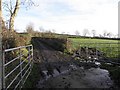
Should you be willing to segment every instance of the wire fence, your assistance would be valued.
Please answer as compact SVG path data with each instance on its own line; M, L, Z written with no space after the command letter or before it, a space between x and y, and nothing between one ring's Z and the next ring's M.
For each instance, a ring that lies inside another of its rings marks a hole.
M9 88L13 88L14 90L18 88L22 88L30 73L32 69L33 59L33 46L31 45L27 45L29 46L22 46L15 48L7 49L3 51L3 55L2 66L3 67L2 72L2 88L6 90Z

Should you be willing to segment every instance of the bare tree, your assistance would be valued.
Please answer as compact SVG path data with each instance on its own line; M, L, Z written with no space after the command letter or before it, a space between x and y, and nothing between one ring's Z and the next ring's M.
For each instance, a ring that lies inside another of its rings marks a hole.
M76 36L79 36L80 34L78 30L75 31Z
M107 33L107 35L110 39L112 37L112 33L108 32L110 33Z
M26 28L26 31L31 34L32 33L34 32L34 27L33 23L29 23Z
M96 34L96 30L92 30L92 34L94 38Z
M3 2L3 6L6 12L8 12L9 16L9 30L14 31L14 22L19 10L21 5L25 5L27 9L29 6L35 5L34 4L32 0L5 0L7 1Z
M56 30L54 29L52 29L52 33L56 33Z
M100 33L99 36L99 37L103 37Z
M103 36L106 37L107 35L107 31L105 29L103 32Z
M45 30L42 26L40 27L39 28L40 32L45 32Z
M88 29L84 29L83 32L83 36L87 36L85 35L89 34L89 30Z

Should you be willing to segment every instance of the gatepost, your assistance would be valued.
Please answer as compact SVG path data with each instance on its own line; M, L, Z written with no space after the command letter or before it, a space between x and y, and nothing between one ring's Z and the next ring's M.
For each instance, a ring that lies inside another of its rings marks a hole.
M0 17L0 90L2 89L2 22Z

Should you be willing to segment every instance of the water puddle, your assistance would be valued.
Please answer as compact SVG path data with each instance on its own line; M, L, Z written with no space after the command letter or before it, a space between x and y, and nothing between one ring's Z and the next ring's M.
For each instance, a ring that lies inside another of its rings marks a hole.
M106 70L98 68L92 68L87 71L85 71L86 76L82 79L85 80L89 83L89 84L91 87L98 88L98 87L101 88L110 88L113 84L113 82L109 76L109 72ZM94 86L93 87L93 85L94 85Z
M89 69L84 69L83 65L82 67L78 67L74 65L69 65L68 69L69 67L69 69L63 71L62 70L60 74L55 68L54 71L53 76L51 75L47 75L47 72L49 71L43 71L43 73L44 73L46 77L43 79L39 81L38 86L40 89L43 85L44 87L43 82L44 82L48 80L48 79L52 77L54 79L59 76L64 76L65 73L67 78L68 77L71 78L69 75L67 75L68 72L72 74L71 76L75 78L73 79L78 80L76 79L75 79L76 77L76 75L78 75L77 78L79 75L81 79L77 81L78 82L82 84L86 84L83 86L87 87L98 88L108 88L112 86L113 85L113 81L111 80L109 76L109 72L106 70L98 68L92 68L92 67ZM69 81L72 85L72 83L76 83L77 82L73 80L72 81L72 82L68 80L68 83ZM95 62L95 64L99 66L100 64L99 62ZM73 86L74 88L78 86ZM82 78L81 75L81 74L83 74ZM59 80L55 81L55 82L59 82L57 81ZM80 72L83 71L85 72ZM77 74L75 73L78 72Z
M53 77L51 75L47 75L47 72L49 71L45 70L43 71L41 71L45 74L45 78L41 79L38 84L39 89L40 88L43 86L45 85L41 85L50 78ZM55 69L54 70L53 76L54 78L58 76L69 72L71 70L67 70L63 71L60 73Z

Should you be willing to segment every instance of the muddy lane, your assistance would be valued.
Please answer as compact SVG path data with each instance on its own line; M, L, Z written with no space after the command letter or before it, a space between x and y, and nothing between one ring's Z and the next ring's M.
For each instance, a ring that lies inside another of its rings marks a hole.
M42 62L52 62L65 61L68 59L68 56L63 56L62 52L58 51L57 51L48 45L45 44L38 39L35 39L33 43L34 49L35 49L34 53L35 57L36 60L40 61L41 58ZM70 57L69 58L70 60Z
M41 71L44 75L44 77L40 78L37 85L35 86L38 88L109 88L113 87L113 82L109 76L109 74L107 70L101 69L99 67L95 67L97 68L91 66L90 68L86 69L86 65L80 63L82 62L76 62L80 64L77 64L72 62L70 57L68 56L66 56L60 52L55 50L47 45L46 45L40 41L39 40L35 40L34 47L35 50L34 53L36 61L43 62L41 63L46 63L43 70L40 65L40 69ZM51 68L52 70L49 69ZM49 66L50 65L52 66ZM47 67L48 66L50 67ZM50 71L52 72L49 72Z

